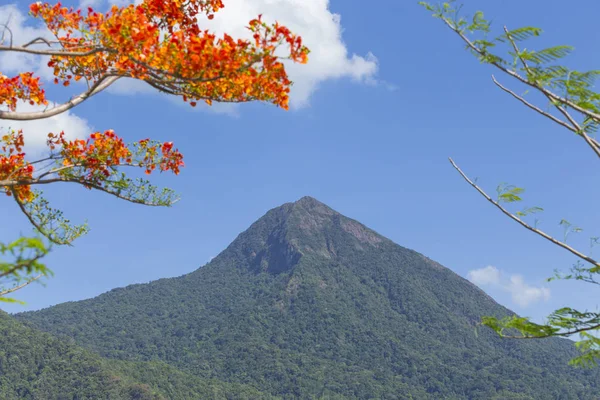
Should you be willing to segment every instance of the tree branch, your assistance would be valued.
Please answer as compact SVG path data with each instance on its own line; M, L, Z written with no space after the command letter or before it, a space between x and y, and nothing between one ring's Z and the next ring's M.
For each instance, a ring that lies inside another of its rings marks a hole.
M600 115L581 107L565 98L562 97L532 82L513 71L512 71L495 61L490 61L489 63L511 76L525 84L532 87L555 100L599 122L600 122ZM459 36L467 45L471 49L481 56L485 56L485 53L481 50L455 26L453 22L442 16L441 18L447 26Z
M0 119L25 121L43 119L51 117L62 113L80 104L89 98L99 93L107 88L119 79L122 76L109 74L102 77L96 81L92 87L79 95L73 98L67 102L48 110L31 112L16 112L0 111Z
M15 190L13 190L12 193L15 201L18 205L23 214L26 216L29 221L37 230L41 234L45 237L51 242L58 245L67 245L71 246L71 244L65 241L58 240L54 235L50 232L45 231L35 220L31 214L27 211L23 202L19 200L18 196Z
M494 200L478 186L466 176L464 172L459 168L451 158L449 158L450 164L456 169L466 182L470 184L474 188L491 203L495 206L503 213L527 229L541 236L554 244L559 246L591 264L600 268L600 263L578 251L565 243L558 240L538 229L531 226L511 213Z
M40 43L44 43L49 47L51 47L52 46L50 41L42 37L38 37L34 39L21 46L21 48L26 48L32 45Z
M42 274L39 275L27 281L22 284L17 286L10 289L7 289L3 291L0 291L0 297L11 293L23 288L24 287L28 285L37 280L43 276Z
M46 44L50 43L45 39L41 38L37 38L32 41L22 46L14 47L16 46L8 46L0 45L0 52L4 51L7 52L17 52L35 55L57 56L64 57L83 57L91 55L102 52L109 52L114 53L115 51L108 48L102 47L96 47L87 51L82 52L78 52L70 50L48 50L32 49L27 47L31 45L40 40L45 42Z
M583 327L563 332L558 332L541 336L528 336L524 335L520 336L507 335L501 334L501 337L509 339L541 339L559 336L564 337L572 336L571 335L588 331L597 330L600 328L600 323L585 327Z
M567 119L575 130L575 132L583 137L586 142L592 149L599 158L600 156L600 148L589 136L576 120L562 107L554 102L552 98L549 94L545 93L545 95L553 104ZM506 26L504 26L504 30L508 39L511 43L516 55L521 62L526 72L530 74L531 70L527 62L523 58L520 54L520 51L516 43L510 34Z
M0 274L0 278L3 278L7 276L12 274L20 269L26 268L43 257L43 255L38 255L31 259L27 261L29 262L25 263L18 263L8 270L1 273Z
M520 96L513 91L507 88L501 84L497 81L494 75L492 75L492 79L495 85L497 85L499 88L508 93L516 99L528 107L548 118L560 125L568 129L573 132L577 133L577 129L570 125L564 121L534 105L526 100L521 96Z
M42 185L60 182L74 183L89 187L112 195L120 199L133 203L156 207L164 206L164 204L147 202L140 200L124 196L116 192L102 186L94 182L81 179L61 177L40 180L35 179L31 180L15 181L0 181L0 187L9 187L29 185ZM175 199L171 204L173 204L179 200Z

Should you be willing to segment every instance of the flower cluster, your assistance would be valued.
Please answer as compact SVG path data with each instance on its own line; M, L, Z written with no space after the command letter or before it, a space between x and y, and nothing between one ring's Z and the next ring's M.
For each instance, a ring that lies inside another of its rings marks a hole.
M10 78L0 73L0 106L4 105L8 107L8 109L14 111L16 108L18 100L26 101L33 105L47 104L45 92L40 86L39 77L33 77L33 73L29 72L26 72Z
M24 142L22 130L17 131L11 131L0 138L0 149L3 151L0 154L0 181L26 182L32 179L34 167L25 160L25 154L23 151ZM14 194L19 201L29 201L33 199L34 195L29 185L19 185L17 186L3 186L2 188L5 193L10 196Z
M283 58L302 63L307 63L308 49L302 45L302 39L280 24L268 25L259 18L250 21L248 28L253 34L254 40L236 40L226 34L220 39L207 30L201 31L196 17L201 12L212 20L215 12L224 7L221 0L197 0L177 1L147 0L138 5L114 6L105 15L88 8L86 16L79 10L69 9L58 3L54 5L38 2L29 7L32 15L43 20L60 42L67 54L53 56L48 65L54 69L55 81L68 85L70 81L84 78L91 81L100 79L106 75L131 77L145 81L162 91L179 96L193 105L201 99L209 104L213 101L238 102L257 100L271 102L283 108L288 109L290 81L279 56L274 51L285 42L289 48L289 55Z

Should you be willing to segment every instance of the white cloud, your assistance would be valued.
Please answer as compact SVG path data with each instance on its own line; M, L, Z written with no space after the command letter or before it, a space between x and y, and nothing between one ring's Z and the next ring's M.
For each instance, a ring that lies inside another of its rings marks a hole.
M66 139L71 140L88 136L93 130L86 120L73 114L72 112L68 111L61 114L45 119L30 121L18 121L4 120L0 121L0 133L4 132L8 129L18 130L22 128L25 142L25 150L29 158L32 156L36 157L44 153L47 148L46 144L47 134L51 132L57 134L64 130ZM32 106L27 103L19 102L17 106L17 111L24 112L35 111L44 109L44 106Z
M3 44L7 45L11 43L11 39L14 45L21 45L38 37L49 38L49 31L37 21L22 12L13 4L0 6L0 24L9 26L10 31L0 28L0 37L3 37ZM53 71L46 65L48 61L49 57L45 56L42 57L13 52L2 52L0 55L0 71L6 75L14 74L27 71L33 71L36 75L48 80L53 78Z
M498 288L511 294L512 301L522 307L525 307L533 303L541 301L547 301L550 297L550 289L543 287L538 287L532 286L526 283L522 275L515 274L508 277L494 266L488 266L484 268L469 271L467 278L473 283L481 287L486 287Z
M81 0L78 7L83 9L89 7L100 10L99 6L101 6L103 2L103 0Z
M500 282L500 271L496 268L492 266L488 266L477 270L470 270L468 274L468 279L473 283L479 286L492 284L496 284Z

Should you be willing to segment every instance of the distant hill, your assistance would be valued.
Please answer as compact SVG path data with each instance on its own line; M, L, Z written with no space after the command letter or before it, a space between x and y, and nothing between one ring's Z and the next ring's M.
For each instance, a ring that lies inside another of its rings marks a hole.
M260 399L271 395L286 399L600 399L600 373L598 369L580 370L566 364L577 353L571 341L560 339L520 341L502 339L484 328L477 337L473 330L482 315L504 316L510 313L475 286L443 266L414 251L402 247L308 196L269 211L207 265L185 276L116 289L90 300L67 303L39 311L19 314L15 317L51 334L72 338L77 344L112 360L165 363L188 377L247 385L261 391ZM172 395L171 399L189 399L184 395Z

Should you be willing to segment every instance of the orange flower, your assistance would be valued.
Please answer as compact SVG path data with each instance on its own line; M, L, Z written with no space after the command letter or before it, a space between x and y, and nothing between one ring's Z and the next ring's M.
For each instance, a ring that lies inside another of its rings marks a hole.
M109 70L116 74L144 80L166 92L182 96L185 101L231 101L240 102L257 100L266 101L287 109L289 100L289 87L291 83L279 58L274 55L278 46L285 43L289 48L288 59L301 63L307 63L308 49L302 45L302 39L287 28L276 23L270 26L263 22L261 16L250 21L248 28L253 34L254 41L236 40L226 34L220 39L207 31L201 31L196 20L198 14L205 14L209 20L224 6L222 0L192 0L184 1L145 0L140 5L113 6L107 14L98 13L89 7L85 16L80 10L68 9L59 3L52 5L38 2L30 6L31 15L43 20L48 28L56 35L65 49L80 52L90 51L89 55L74 57L54 56L48 65L53 68L57 83L62 81L65 87L71 79L97 80Z

